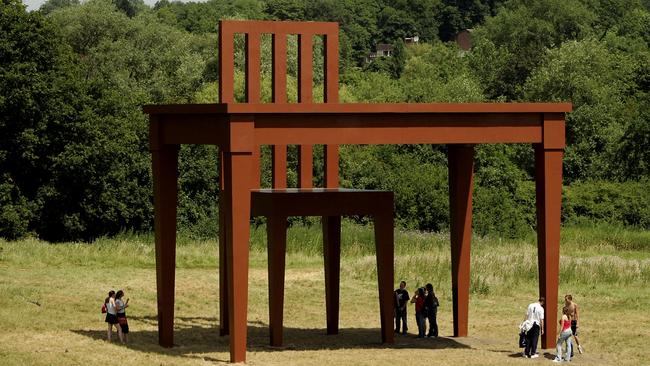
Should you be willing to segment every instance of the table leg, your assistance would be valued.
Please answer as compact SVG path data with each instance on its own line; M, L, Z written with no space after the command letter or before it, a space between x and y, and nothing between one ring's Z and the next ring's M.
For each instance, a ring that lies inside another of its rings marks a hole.
M541 144L535 146L536 184L537 220L539 287L540 296L545 297L545 333L542 337L542 348L546 349L554 346L557 322L558 285L559 277L559 253L561 210L562 178L562 164L563 150L545 150Z
M178 145L163 145L152 151L152 163L154 194L154 219L156 262L157 298L159 342L162 347L173 347L175 272L176 226L177 198Z
M331 335L338 334L340 299L340 268L341 220L341 216L323 216L322 219L324 262L325 281L326 303L327 333Z
M471 237L473 174L473 156L474 150L472 145L449 145L448 152L449 185L450 199L450 226L452 273L452 289L454 329L453 333L455 337L465 337L468 333L468 316L470 273L470 255Z

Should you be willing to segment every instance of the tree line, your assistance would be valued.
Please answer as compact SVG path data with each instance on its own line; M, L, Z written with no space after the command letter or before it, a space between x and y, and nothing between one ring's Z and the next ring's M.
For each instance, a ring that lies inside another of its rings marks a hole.
M339 22L341 30L341 101L346 102L415 102L572 101L575 110L567 116L567 144L564 167L563 221L571 223L607 222L650 229L650 71L650 0L397 0L213 0L202 3L159 2L151 8L139 0L49 0L37 11L28 12L20 0L7 0L0 6L0 236L11 240L30 235L53 241L92 239L125 231L146 232L152 229L152 184L147 122L140 106L155 103L215 102L218 98L217 47L218 19L322 20ZM404 228L442 231L449 227L446 147L433 145L379 145L375 146L343 146L341 152L341 184L347 187L395 190L397 223ZM480 145L475 152L474 232L519 238L530 233L535 226L533 153L530 145ZM214 236L217 229L217 152L213 146L183 146L180 153L179 198L179 228L196 237ZM296 95L296 39L289 37L288 78L290 99ZM394 44L394 55L367 63L362 59L379 43ZM453 40L459 30L471 28L472 50L462 52ZM289 148L289 184L296 182L297 149ZM322 64L315 60L315 98L322 97ZM262 69L262 98L270 99L270 68ZM315 179L322 182L322 149L315 149ZM270 153L263 149L264 185L270 185ZM236 39L236 69L243 70L243 39ZM235 93L243 99L244 75L237 71ZM269 67L270 39L262 38L262 55ZM420 36L419 45L404 45L404 37ZM322 44L315 40L315 55L322 53Z

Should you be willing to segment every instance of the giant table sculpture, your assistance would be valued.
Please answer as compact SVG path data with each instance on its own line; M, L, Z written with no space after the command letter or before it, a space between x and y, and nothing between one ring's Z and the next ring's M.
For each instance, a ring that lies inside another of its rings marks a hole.
M474 145L485 143L530 143L535 150L539 284L539 293L546 298L547 313L542 344L544 348L552 344L555 336L559 262L560 216L565 119L565 113L572 110L569 103L383 104L340 104L336 102L338 86L338 26L334 23L221 21L219 34L220 104L148 105L144 109L150 116L150 147L153 159L159 338L160 344L169 348L173 345L174 287L178 155L179 144L217 144L221 151L220 230L220 298L222 334L230 334L231 362L243 362L246 358L249 241L252 191L259 185L259 146L366 144L447 144L450 194L452 279L454 337L467 336L468 326L469 279ZM274 103L260 103L260 36L264 33L273 33L273 85ZM299 34L299 96L302 103L286 104L286 39L289 34ZM233 37L235 33L246 33L246 93L248 103L235 103L232 88L234 77L233 54ZM312 104L312 36L325 34L325 104ZM311 167L311 162L301 157L301 163Z

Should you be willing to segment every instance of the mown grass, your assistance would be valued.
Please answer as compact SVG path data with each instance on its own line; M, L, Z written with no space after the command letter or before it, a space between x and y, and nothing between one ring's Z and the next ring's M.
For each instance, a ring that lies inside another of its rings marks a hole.
M324 292L320 227L295 226L289 230L285 305L286 349L268 349L268 310L266 268L265 230L263 226L252 229L249 281L249 364L393 364L395 360L432 359L441 364L499 365L527 361L516 357L516 327L527 304L535 298L537 289L537 255L534 235L522 240L502 240L498 238L473 238L472 248L470 338L448 338L452 331L449 238L444 234L396 231L396 279L407 279L410 290L429 281L433 284L441 301L439 321L443 339L418 341L411 337L399 337L395 346L385 347L379 345L373 229L344 222L342 255L341 334L335 337L324 336ZM180 237L177 250L176 323L176 348L164 349L157 346L155 267L153 236L124 234L116 238L99 240L91 244L76 243L50 244L36 240L0 241L0 356L3 364L95 364L118 361L125 364L205 364L220 363L228 359L228 339L218 337L218 247L216 239L201 241ZM573 293L582 308L582 341L589 352L574 359L576 364L650 364L650 351L643 345L650 332L645 325L650 319L645 308L650 301L650 233L612 227L563 227L561 249L560 294ZM98 311L106 291L112 288L124 288L131 300L131 344L127 347L105 342L105 325ZM410 311L411 331L416 329Z

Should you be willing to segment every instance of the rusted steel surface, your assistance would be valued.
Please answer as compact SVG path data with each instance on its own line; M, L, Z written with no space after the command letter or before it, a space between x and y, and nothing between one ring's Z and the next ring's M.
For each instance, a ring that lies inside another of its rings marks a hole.
M282 335L286 238L287 216L323 216L324 255L325 269L326 314L327 334L338 334L340 281L341 215L367 215L375 218L375 237L378 272L378 282L380 309L381 339L386 343L392 343L394 339L392 324L393 308L392 286L393 282L393 226L393 193L386 191L376 191L341 189L276 189L254 190L251 193L252 216L267 216L267 231L268 249L270 337L272 346L282 346L283 339Z
M173 319L178 153L179 144L214 144L220 147L219 249L220 253L220 335L230 334L231 362L241 362L246 360L246 311L247 307L249 220L251 214L269 215L269 253L271 342L281 344L286 215L322 215L323 226L328 334L338 330L338 287L340 263L340 215L348 212L342 200L336 208L324 198L331 194L339 195L355 194L351 211L364 207L364 193L313 189L313 145L324 144L325 188L338 188L338 146L342 144L448 144L449 164L454 336L467 336L468 318L474 145L485 143L531 143L535 149L539 282L539 293L546 298L545 334L542 338L542 347L552 347L556 331L562 167L563 150L565 146L565 114L573 109L570 103L516 103L338 104L338 27L336 23L312 22L222 21L219 25L219 103L145 106L143 110L150 115L150 147L153 163L159 330L160 345L173 346ZM393 216L385 211L372 213L375 222L382 337L383 342L392 342L392 334L385 333L385 325L392 327L392 303L383 301L392 295ZM259 185L259 153L261 145L272 145L273 188L286 188L287 145L299 145L299 185L303 191L280 190L270 194L273 200L266 202L261 190L251 194ZM262 34L272 34L272 103L260 103L260 40ZM287 35L299 35L299 103L287 104ZM324 103L314 103L312 89L312 48L314 35L323 35L325 60ZM234 34L246 35L246 64L245 103L236 103L234 96Z
M262 103L258 104L236 103L225 104L220 102L219 104L179 104L147 105L142 109L149 114L202 114L225 113L231 114L238 113L248 114L252 113L259 114L291 114L296 113L321 114L357 114L364 113L377 114L406 113L410 114L421 113L444 113L459 114L476 113L480 114L503 113L557 113L562 114L572 111L572 103L393 103L389 104L383 103L322 103L318 104L280 103ZM304 122L309 125L309 120Z
M473 161L474 147L470 145L449 145L448 152L449 187L450 225L452 281L453 317L453 333L455 337L467 337L468 330L470 267L470 258L472 209L473 173Z

